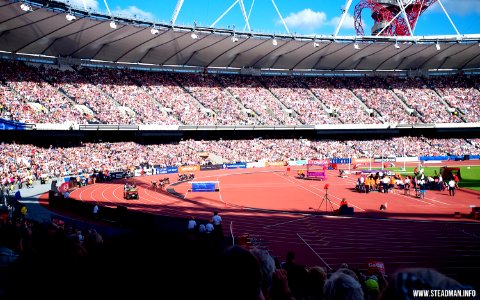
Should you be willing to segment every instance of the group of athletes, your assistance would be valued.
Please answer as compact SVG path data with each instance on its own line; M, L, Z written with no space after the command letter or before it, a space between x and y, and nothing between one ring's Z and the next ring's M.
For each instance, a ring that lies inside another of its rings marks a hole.
M170 183L170 179L168 177L164 177L166 178L163 178L158 181L158 186L156 180L154 180L150 183L152 183L152 189L156 191L159 186L162 191L164 189L166 185Z

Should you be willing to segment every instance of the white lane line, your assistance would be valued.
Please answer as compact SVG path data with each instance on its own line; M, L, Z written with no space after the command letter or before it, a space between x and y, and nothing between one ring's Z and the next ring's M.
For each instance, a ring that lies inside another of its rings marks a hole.
M324 264L329 270L329 271L333 270L327 262L315 251L314 250L300 235L300 234L297 233L297 235L311 250Z
M312 216L301 218L296 219L288 221L277 223L271 225L267 225L263 227L264 229L277 226L291 223L305 220L307 219L316 217L316 215L312 215Z

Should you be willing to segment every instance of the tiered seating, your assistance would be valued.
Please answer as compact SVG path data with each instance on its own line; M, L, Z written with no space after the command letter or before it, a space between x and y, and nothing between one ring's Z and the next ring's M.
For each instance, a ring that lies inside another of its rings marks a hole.
M480 122L480 100L479 79L461 76L453 77L432 77L428 82L421 79L414 79L366 77L261 77L230 75L208 75L131 71L127 70L86 68L75 70L68 67L44 66L36 67L17 62L1 61L0 79L4 81L0 86L3 96L0 100L0 116L10 119L36 123L58 123L73 122L80 123L172 125L276 125L361 124L398 123L402 124ZM456 110L449 111L448 105Z
M350 91L345 87L340 79L332 77L326 77L324 78L317 77L313 78L308 78L306 82L313 93L330 109L336 114L343 124L377 124L381 123L379 119L375 117L372 117L363 109L361 101Z
M389 80L395 93L397 93L409 106L417 111L421 114L421 119L426 123L446 123L463 122L460 118L447 111L447 107L441 102L439 96L431 89L427 87L425 82L419 78L397 78Z
M273 94L284 103L284 105L298 113L298 119L304 124L340 124L339 120L329 115L323 108L321 104L301 81L301 78L283 77L263 77L261 79Z
M283 124L290 125L299 124L299 121L288 115L272 93L264 87L263 87L259 81L252 77L248 76L219 76L218 78L225 87L248 109L250 109L255 112L258 117L258 124L269 125Z
M169 125L179 123L175 119L168 117L166 113L162 110L158 103L147 94L142 88L138 86L121 70L104 70L82 69L84 76L90 79L95 83L97 87L110 96L118 103L122 106L130 109L135 113L129 117L132 124L164 124ZM125 114L129 115L129 110L125 110Z
M192 96L186 92L176 83L172 79L168 74L164 73L150 72L148 73L135 71L130 73L130 76L145 87L146 91L156 99L163 107L168 109L172 115L172 118L178 119L180 124L197 125L204 125L211 124L210 118L205 113L201 111L200 106Z
M35 69L17 62L12 63L0 62L0 76L4 79L7 86L14 90L38 111L38 118L41 123L55 123L76 122L87 123L87 118L81 112L74 107L72 102L55 88L43 80L35 71ZM23 109L21 111L29 111Z
M467 78L463 76L447 77L441 77L430 77L429 82L449 105L460 110L462 114L460 116L464 118L468 122L480 122L480 92L477 86Z
M37 111L34 110L31 106L27 104L21 96L14 92L8 87L0 84L0 118L27 123L36 123L41 122L43 114L41 114Z
M381 78L367 77L362 77L360 78L356 78L346 79L345 82L348 88L352 90L367 106L378 111L386 122L405 124L412 124L421 123L421 121L415 116L408 114L399 100L395 98L391 91L388 90Z
M205 108L210 109L215 113L212 119L211 118L212 125L251 125L255 124L255 118L251 117L244 111L242 111L242 108L229 93L229 92L222 88L218 82L211 76L191 74L174 74L173 77L195 97Z

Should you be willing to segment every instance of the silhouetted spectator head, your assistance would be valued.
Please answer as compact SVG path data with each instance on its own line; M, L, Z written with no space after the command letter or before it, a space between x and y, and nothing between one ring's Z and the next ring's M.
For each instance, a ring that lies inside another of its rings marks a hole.
M357 274L352 270L343 267L339 269L335 272L339 272L349 275L357 281L359 281Z
M327 279L327 273L323 267L315 266L308 269L307 286L307 291L308 299L323 299L323 290L325 283Z
M272 256L265 250L255 248L249 251L255 256L259 263L262 277L261 287L264 292L264 294L269 292L272 284L272 277L274 272L276 268L275 266L275 262Z
M292 251L288 251L286 255L286 261L289 262L293 262L295 259L295 253Z
M220 293L218 299L247 300L256 300L261 299L262 294L261 289L262 276L259 262L258 262L256 257L249 251L239 246L231 246L225 250L220 260L220 272L218 273Z
M361 284L351 276L345 273L337 271L338 272L333 273L330 278L326 281L324 289L324 300L364 300L364 295Z

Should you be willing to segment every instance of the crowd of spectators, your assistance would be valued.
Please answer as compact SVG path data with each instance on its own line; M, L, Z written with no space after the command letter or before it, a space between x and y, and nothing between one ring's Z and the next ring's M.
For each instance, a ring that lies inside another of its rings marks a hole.
M12 102L17 102L21 101L16 97L21 97L22 106L29 105L37 112L29 117L35 118L37 123L61 123L70 122L87 123L88 117L74 107L73 103L63 94L57 89L48 83L35 71L36 69L19 62L10 62L0 61L0 79L15 93L6 94L6 96L13 96ZM17 109L9 113L13 117L21 112L27 112L27 118L30 110L22 107L20 110L17 105ZM11 102L8 98L2 101ZM24 119L24 116L18 116L19 119ZM5 107L9 107L8 103Z
M346 86L354 92L356 96L360 98L368 107L377 111L382 118L384 122L406 124L413 124L422 123L420 119L414 115L407 112L407 111L400 101L391 90L387 88L386 84L382 78L370 77L362 77L354 79L345 80Z
M191 124L203 125L212 124L211 116L209 116L201 110L202 106L192 95L188 93L181 87L166 73L151 72L147 73L138 71L128 73L131 77L142 85L150 95L162 105L166 109L168 114L173 118L179 121L174 124Z
M244 107L225 89L219 83L213 76L207 76L200 74L172 74L173 78L189 91L203 106L203 107L212 111L212 114L209 125L255 125L255 118L249 116L246 112Z
M378 118L369 114L365 109L358 97L357 97L348 89L344 85L340 79L335 77L325 78L314 77L306 79L306 82L313 93L325 104L327 108L331 110L333 115L337 116L340 121L345 124L377 124L381 123ZM337 122L333 121L335 125Z
M460 111L460 116L468 122L480 122L480 92L478 86L478 84L472 83L471 79L465 76L454 76L444 77L438 76L436 77L430 77L428 80L429 85L435 88L435 89L450 106Z
M465 76L421 78L339 77L302 77L219 75L136 71L124 69L112 69L29 64L1 60L0 65L0 116L6 119L34 123L56 123L74 122L78 124L97 123L112 124L193 125L284 125L355 124L378 124L383 122L408 124L429 123L478 122L480 117L479 89L474 80Z
M336 119L331 117L323 108L319 101L306 86L302 83L300 78L284 77L275 76L277 77L263 77L261 80L265 85L279 100L283 102L286 107L293 110L298 114L298 118L302 124L336 124L340 123Z
M256 79L249 76L218 76L218 80L230 91L235 98L243 104L245 108L252 110L257 116L257 124L262 125L274 125L279 124L290 125L301 124L298 120L292 117L284 108L275 96Z
M131 142L111 143L107 142L91 143L83 143L73 146L43 147L27 144L5 143L0 144L0 182L5 184L15 182L24 182L31 178L66 176L93 172L100 170L131 170L144 165L164 167L168 166L201 165L216 163L251 162L261 161L278 162L316 158L322 159L338 157L342 158L381 157L423 156L480 155L480 142L476 139L469 140L459 139L437 139L421 137L400 137L391 139L355 140L338 141L332 140L281 139L225 140L208 141L191 139L174 143L160 144L142 144Z
M442 102L438 94L432 89L428 88L425 82L420 78L395 78L388 81L395 93L402 98L408 106L420 113L420 117L424 123L455 123L462 122L461 118L452 113L447 110L447 106Z

